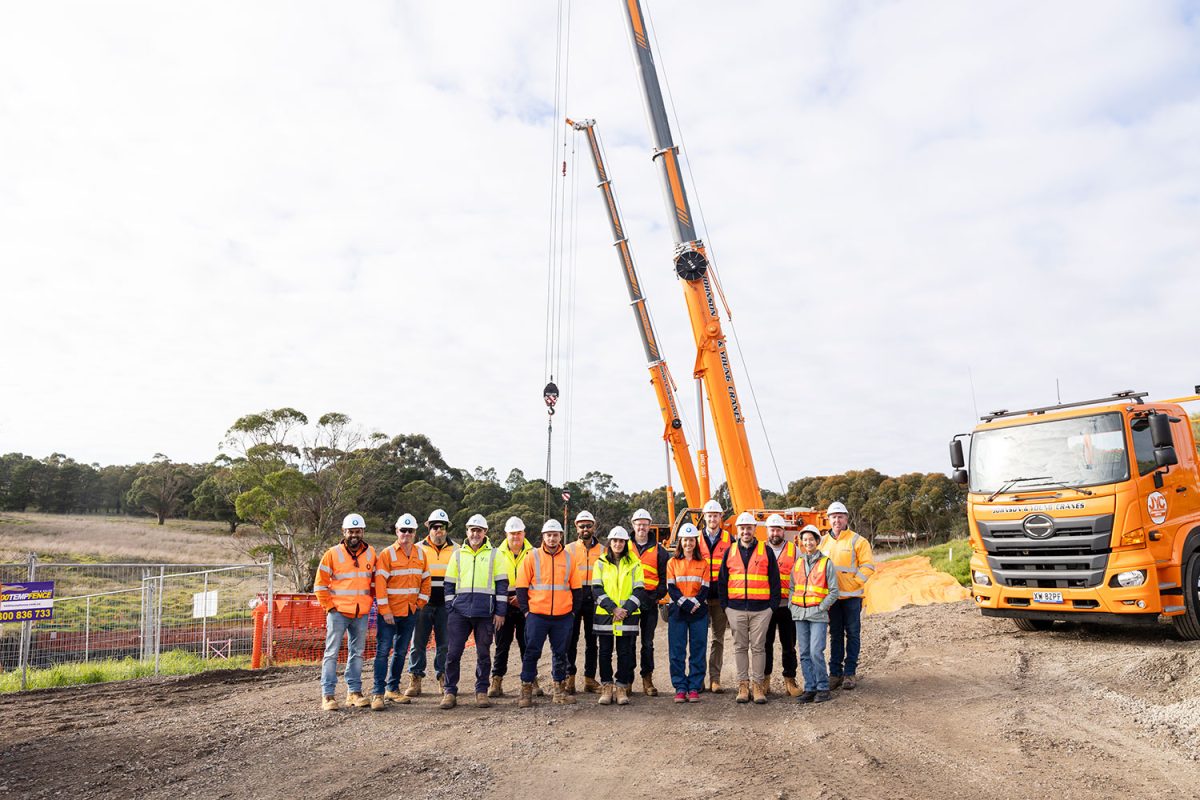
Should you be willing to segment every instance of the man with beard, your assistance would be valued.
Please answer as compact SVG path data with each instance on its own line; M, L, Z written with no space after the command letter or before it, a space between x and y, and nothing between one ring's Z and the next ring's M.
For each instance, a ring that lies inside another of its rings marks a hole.
M314 583L316 598L326 613L326 636L321 675L323 697L322 710L333 711L338 708L334 695L337 683L337 661L343 637L348 637L348 653L345 675L348 690L347 707L367 707L371 703L362 693L362 664L370 611L373 602L372 589L376 556L374 549L364 541L365 521L361 515L352 512L343 519L343 541L325 552L320 562Z

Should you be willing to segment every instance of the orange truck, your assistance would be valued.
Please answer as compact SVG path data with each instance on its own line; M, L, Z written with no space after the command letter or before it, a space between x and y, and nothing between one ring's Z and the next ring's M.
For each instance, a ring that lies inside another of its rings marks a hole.
M956 435L949 444L955 482L967 485L973 600L985 616L1008 617L1023 631L1047 630L1057 621L1171 624L1181 639L1200 639L1200 443L1200 411L1190 417L1184 406L1200 400L1200 385L1192 396L1149 402L1147 393L1119 392L1105 398L1016 411L1001 410L985 415L972 433ZM969 441L969 463L964 455L963 440Z

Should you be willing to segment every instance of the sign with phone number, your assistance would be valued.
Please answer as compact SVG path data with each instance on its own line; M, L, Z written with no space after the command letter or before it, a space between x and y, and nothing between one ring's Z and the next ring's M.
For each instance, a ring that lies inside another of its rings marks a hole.
M42 581L40 582L10 583L0 584L0 623L48 620L53 619L54 591L54 581Z

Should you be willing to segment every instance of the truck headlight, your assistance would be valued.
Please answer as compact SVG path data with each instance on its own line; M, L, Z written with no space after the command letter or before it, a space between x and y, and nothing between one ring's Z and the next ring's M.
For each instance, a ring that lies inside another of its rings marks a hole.
M1116 576L1116 584L1125 588L1140 586L1145 583L1147 573L1143 570L1133 570L1120 573Z
M991 586L991 581L988 575L981 571L977 570L973 572L973 579L975 583L984 586Z

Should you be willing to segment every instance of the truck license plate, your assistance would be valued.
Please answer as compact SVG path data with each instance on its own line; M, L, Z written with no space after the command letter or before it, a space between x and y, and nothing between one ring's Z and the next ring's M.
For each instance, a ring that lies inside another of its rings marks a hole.
M1062 604L1064 601L1062 592L1034 592L1033 597L1034 602L1048 604Z

